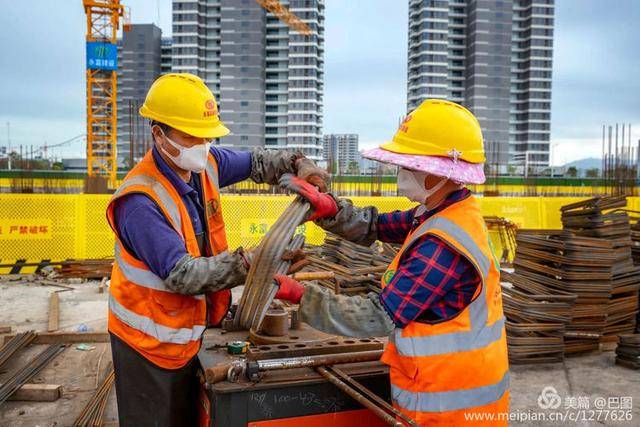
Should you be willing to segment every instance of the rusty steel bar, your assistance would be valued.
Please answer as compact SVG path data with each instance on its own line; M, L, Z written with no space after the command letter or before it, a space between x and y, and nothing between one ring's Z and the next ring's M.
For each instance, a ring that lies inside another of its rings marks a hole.
M290 358L269 359L247 362L247 375L268 371L323 366L328 365L359 362L374 361L379 360L382 354L382 350L371 351L314 356Z
M53 344L45 349L34 358L29 361L26 365L16 371L11 377L7 379L5 383L0 386L0 404L7 400L14 392L38 373L54 358L65 348L63 344Z
M404 427L404 423L398 420L383 409L375 404L362 394L352 388L324 367L317 367L316 371L332 384L355 400L366 408L373 412L377 416L391 426Z
M21 349L31 343L35 339L36 333L32 330L30 330L22 333L19 333L8 341L5 345L1 347L0 352L0 367L9 360L10 360L13 355Z
M262 319L277 290L272 277L281 270L283 254L292 241L296 227L303 221L311 205L298 196L274 224L260 243L257 249L245 282L245 288L234 319L234 327L239 328L259 330ZM287 264L282 273L286 273L288 268Z
M339 378L377 404L382 408L398 417L408 425L412 427L420 427L416 422L381 398L358 382L353 379L336 366L332 366L328 369L335 374Z

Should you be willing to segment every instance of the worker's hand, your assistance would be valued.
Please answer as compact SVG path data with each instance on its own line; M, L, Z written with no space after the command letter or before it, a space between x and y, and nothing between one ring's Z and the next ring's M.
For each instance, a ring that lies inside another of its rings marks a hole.
M294 163L297 177L302 179L317 187L321 193L326 193L330 176L327 171L319 167L311 160L305 157L297 158Z
M312 221L321 218L332 218L337 214L338 210L337 203L331 195L322 193L314 186L306 181L291 174L285 174L280 177L279 181L280 187L296 193L308 201L313 206L313 213L306 219Z
M295 304L299 304L305 289L303 285L294 279L288 276L284 275L275 275L274 278L275 282L278 284L279 288L274 298L288 301Z

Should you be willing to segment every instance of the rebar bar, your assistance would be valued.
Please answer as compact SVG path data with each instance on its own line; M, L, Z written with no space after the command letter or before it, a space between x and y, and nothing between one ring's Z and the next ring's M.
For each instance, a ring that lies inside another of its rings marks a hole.
M108 399L109 394L115 377L114 371L112 367L108 367L107 372L103 381L95 393L87 403L78 417L74 422L73 427L88 427L101 426L103 425L102 420Z
M17 371L8 379L4 383L0 388L0 404L10 397L13 393L45 367L48 363L51 360L66 347L62 344L53 344L39 354L39 355L32 359L24 366Z
M353 379L335 365L330 367L326 368L332 372L351 387L358 391L378 405L386 411L393 414L410 426L415 427L419 427L416 422L381 398L358 382Z
M0 368L18 351L32 342L36 338L36 333L32 330L30 330L16 335L0 349Z
M356 390L352 388L331 372L329 372L325 367L317 367L316 371L332 384L372 412L381 419L391 426L402 427L405 425L403 422L399 421L393 416L386 412L380 407L375 404Z
M382 354L382 350L370 351L312 356L304 357L287 358L269 359L247 362L247 374L250 375L260 372L279 370L294 369L308 367L313 367L337 364L362 362L379 360Z

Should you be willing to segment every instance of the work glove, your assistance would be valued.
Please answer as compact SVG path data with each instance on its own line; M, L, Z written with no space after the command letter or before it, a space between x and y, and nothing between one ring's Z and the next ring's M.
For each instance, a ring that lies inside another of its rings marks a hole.
M280 177L279 182L280 187L286 189L299 195L309 202L312 205L313 211L306 220L313 221L320 218L332 218L338 213L338 207L336 201L331 195L322 193L313 185L306 181L291 174L285 174Z
M295 304L299 304L306 288L300 283L294 279L288 276L284 275L275 275L274 279L277 284L280 287L275 296L276 299L285 300Z
M324 193L327 191L327 187L330 177L329 173L325 170L319 167L311 160L305 157L300 157L294 161L294 165L297 177L302 179L317 187L320 192Z

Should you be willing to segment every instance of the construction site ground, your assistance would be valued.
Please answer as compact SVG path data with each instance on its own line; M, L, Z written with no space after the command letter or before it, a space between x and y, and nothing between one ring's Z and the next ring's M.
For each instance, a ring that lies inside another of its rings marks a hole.
M609 351L568 358L562 363L511 367L511 412L514 419L509 425L637 425L640 421L640 372L614 365L614 353ZM53 286L34 276L2 276L0 280L0 325L12 327L14 333L32 329L41 332L47 331L49 297L51 292L59 291L60 309L60 330L72 332L83 331L101 332L106 330L106 321L108 290L99 293L100 281L84 281L80 279L61 280L56 282L71 289ZM59 384L63 386L62 398L52 402L7 401L0 406L0 426L71 426L95 391L103 373L112 359L108 343L87 343L83 345L71 344L33 379L31 383ZM572 423L568 421L545 422L537 421L543 413L548 416L551 412L579 412L574 408L566 408L566 404L590 402L590 408L579 409L596 410L594 403L597 398L619 398L632 397L632 421L613 421L609 419L589 420L589 412L584 419ZM43 349L45 345L32 345L7 364L0 373L0 383L6 380L8 371L15 369ZM539 397L544 387L553 387L562 400L559 409L540 408ZM105 425L117 425L117 409L113 390L105 412ZM242 289L234 289L234 301L239 299Z

